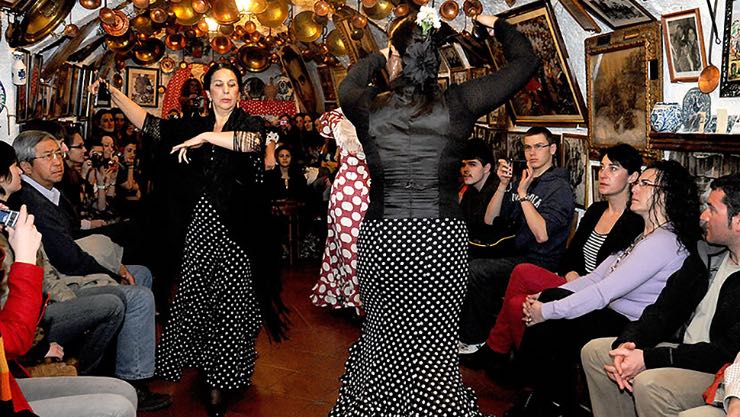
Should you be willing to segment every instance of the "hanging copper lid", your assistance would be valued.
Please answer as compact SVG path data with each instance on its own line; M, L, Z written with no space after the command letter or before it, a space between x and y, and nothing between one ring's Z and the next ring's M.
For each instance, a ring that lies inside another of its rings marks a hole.
M101 23L104 31L110 35L115 36L120 36L124 35L129 28L129 20L125 13L120 10L114 10L114 16L115 20L113 24Z
M250 72L257 73L266 70L271 64L268 53L265 49L254 46L248 46L244 45L239 49L238 54L239 60L244 67L246 69Z
M74 6L76 2L75 0L39 0L31 6L29 11L24 17L20 23L13 23L9 26L7 36L8 44L12 47L19 47L34 44L48 36L66 17Z
M161 40L154 38L150 38L134 49L134 53L132 57L133 61L140 65L147 65L158 61L164 55L165 47Z

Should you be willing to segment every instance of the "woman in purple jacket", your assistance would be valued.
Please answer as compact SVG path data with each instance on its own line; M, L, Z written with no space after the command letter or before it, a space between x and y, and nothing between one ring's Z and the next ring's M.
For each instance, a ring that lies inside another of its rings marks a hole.
M630 209L644 219L644 230L629 247L608 257L592 272L560 286L528 297L523 306L525 322L527 326L516 360L527 383L534 388L536 393L507 415L514 416L523 408L528 408L527 412L546 417L554 412L571 415L575 407L576 366L581 347L592 338L618 335L626 324L639 318L644 308L655 301L671 275L678 270L700 237L698 192L693 178L685 168L675 161L658 161L647 168L633 186ZM554 409L556 403L561 410Z

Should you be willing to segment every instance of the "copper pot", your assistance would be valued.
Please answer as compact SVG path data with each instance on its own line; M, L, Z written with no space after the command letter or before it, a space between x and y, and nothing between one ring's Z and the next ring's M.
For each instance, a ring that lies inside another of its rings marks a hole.
M469 17L473 17L481 14L483 10L483 6L479 0L465 0L463 7L464 14Z
M215 52L221 55L223 55L227 53L233 48L233 44L229 38L224 36L219 35L212 38L211 41L211 46L214 51Z
M80 0L79 3L83 8L90 10L94 10L100 7L102 1L98 0Z
M233 33L234 31L234 25L232 24L227 24L225 25L219 25L219 32L225 35L229 35Z
M266 11L268 6L267 1L268 0L251 0L249 4L248 12L252 14L257 14L262 13Z
M200 19L201 15L195 12L192 6L191 0L182 0L170 5L170 9L175 15L176 22L184 26L189 26L194 24Z
M79 33L79 28L76 24L71 23L67 25L66 25L63 32L65 36L69 38L73 38L77 36Z
M428 2L428 0L413 0L414 3L420 6L426 5Z
M371 7L367 7L363 6L362 11L370 18L374 20L381 20L386 18L393 11L394 7L390 0L377 0L376 4Z
M146 9L149 5L149 0L132 0L132 2L136 8L141 9Z
M135 48L132 58L133 61L140 65L146 65L154 63L161 59L164 54L165 48L164 44L159 39L151 38Z
M364 30L362 29L353 29L350 35L351 39L358 41L362 39L364 36Z
M112 24L102 23L102 26L105 32L113 36L121 36L127 32L129 28L129 21L127 17L122 11L118 10L113 13L114 15L114 23Z
M267 7L264 12L256 15L258 21L263 25L272 28L279 28L288 16L289 10L287 2L283 0L269 0L267 3Z
M314 13L319 16L325 16L329 14L331 6L324 0L318 0L314 5Z
M160 62L160 69L161 69L163 73L167 74L172 73L176 65L174 60L170 57L164 57Z
M308 43L315 41L320 38L324 27L313 20L314 14L312 11L306 10L295 16L291 22L290 29L295 36L297 40Z
M219 24L231 24L237 22L240 18L240 12L236 5L235 0L214 0L212 6L211 15Z
M136 16L130 20L130 24L140 33L148 35L152 35L155 31L152 21L147 13L143 13Z
M166 23L168 16L167 12L163 9L158 7L150 10L149 16L152 21L158 24Z
M401 3L394 8L394 12L395 16L400 17L404 17L408 15L410 10L409 6L405 3Z
M246 46L246 45L239 48L238 55L239 60L246 70L254 73L261 72L268 68L271 63L268 52L261 48L253 46Z
M178 33L176 34L171 34L166 36L165 41L165 46L169 49L175 51L183 49L186 45L186 37L182 34Z
M114 25L115 23L115 14L113 10L107 7L104 7L99 10L99 17L102 23L110 25Z
M130 31L122 36L116 36L106 35L104 39L105 43L109 50L120 52L127 51L134 45L135 41L135 36L133 32Z
M120 89L123 85L123 78L120 73L115 73L113 76L111 81L114 86L115 87Z
M361 14L357 14L352 17L351 22L353 27L357 29L362 29L366 27L368 23L368 21L367 17Z
M331 54L341 56L347 54L347 48L338 29L333 29L326 37L325 42L328 49Z
M362 0L361 2L364 7L370 8L375 6L377 2L377 0Z
M251 21L247 21L244 25L245 32L248 34L254 33L257 29L256 25L253 21L249 20Z
M455 0L447 0L442 3L439 10L440 16L444 19L448 21L452 21L458 16L459 12L459 6Z
M205 13L210 9L210 5L207 0L192 0L191 6L196 13L200 13L201 14Z

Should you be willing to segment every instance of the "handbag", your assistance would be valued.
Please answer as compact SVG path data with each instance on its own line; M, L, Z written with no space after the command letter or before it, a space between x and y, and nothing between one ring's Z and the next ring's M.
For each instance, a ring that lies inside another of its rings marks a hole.
M469 242L469 256L472 258L499 258L513 256L517 252L515 243L516 231L516 226L510 221L498 217L493 220L492 225L477 225L471 236Z

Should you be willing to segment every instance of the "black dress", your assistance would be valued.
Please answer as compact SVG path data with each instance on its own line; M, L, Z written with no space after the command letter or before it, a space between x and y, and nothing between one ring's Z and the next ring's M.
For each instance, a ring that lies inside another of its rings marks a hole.
M434 101L430 114L416 117L417 108L408 104L414 99L414 86L400 87L378 107L374 91L366 87L385 63L385 58L375 53L355 64L339 89L344 112L356 127L365 152L373 181L370 193L370 205L362 224L358 242L360 295L367 313L359 340L351 347L337 402L330 417L481 416L474 393L463 385L458 367L457 346L458 322L468 276L467 253L467 230L457 200L457 178L464 142L471 132L476 119L499 106L528 81L537 64L529 41L500 19L496 25L496 35L504 46L509 65L493 75L451 87Z
M157 352L157 375L169 380L178 380L184 367L200 368L209 386L222 389L237 389L250 385L256 357L255 343L264 316L268 318L268 325L275 326L276 306L282 306L277 295L279 282L275 267L277 250L274 243L263 239L270 227L269 203L263 185L263 168L262 151L240 153L209 145L189 150L192 168L196 173L196 183L190 185L198 192L189 199L191 213L185 241L179 286ZM176 144L201 132L212 130L215 119L207 118L167 121L147 116L143 132L165 143ZM224 126L223 131L261 131L261 121L236 108ZM280 327L272 336L280 334Z

